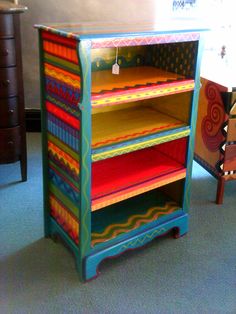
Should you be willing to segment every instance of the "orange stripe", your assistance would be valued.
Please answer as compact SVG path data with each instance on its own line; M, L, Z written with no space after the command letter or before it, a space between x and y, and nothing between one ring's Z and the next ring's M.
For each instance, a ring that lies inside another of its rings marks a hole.
M66 77L70 77L73 80L80 82L80 76L77 75L61 69L61 68L53 66L53 65L47 63L43 64L45 65L45 70L47 70L47 69L51 71L54 71L63 75Z
M52 152L55 156L55 153L59 158L59 159L61 158L68 163L71 169L75 171L78 176L79 172L79 162L74 159L69 155L65 152L63 151L57 146L50 141L48 139L48 150Z
M72 62L76 64L78 64L78 60L76 51L74 49L53 43L52 42L44 41L43 44L44 51L45 51L51 54L62 58Z

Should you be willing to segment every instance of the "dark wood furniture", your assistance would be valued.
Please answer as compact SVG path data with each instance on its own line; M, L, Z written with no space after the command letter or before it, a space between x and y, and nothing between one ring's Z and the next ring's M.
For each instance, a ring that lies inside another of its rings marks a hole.
M22 72L21 47L20 28L20 18L19 14L25 11L27 8L21 5L15 5L9 2L4 1L0 1L0 163L8 163L20 161L21 167L21 173L22 181L27 181L27 165L26 142L25 120L24 105L24 96Z

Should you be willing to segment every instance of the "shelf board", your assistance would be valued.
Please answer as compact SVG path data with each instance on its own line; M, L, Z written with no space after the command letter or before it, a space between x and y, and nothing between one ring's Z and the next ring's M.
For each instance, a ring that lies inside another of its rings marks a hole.
M177 74L159 69L155 67L141 66L140 67L122 68L120 70L120 74L116 75L112 74L111 70L96 71L92 73L92 107L95 108L129 102L157 97L189 91L194 89L194 79L188 79L182 75Z
M92 213L92 226L91 224L92 237L91 244L94 246L108 241L127 233L138 229L153 222L159 223L157 222L161 217L170 215L182 208L175 202L159 191L155 190L136 197L108 207L102 210Z
M157 146L141 150L128 154L126 154L109 159L100 161L92 164L92 206L91 210L94 211L140 194L181 179L186 176L186 170L183 164L172 159L157 149L161 149Z
M94 114L92 118L92 160L95 161L119 155L139 149L152 146L164 142L186 136L189 134L189 128L185 123L170 116L162 113L148 106L138 106L140 107L129 108L102 113Z

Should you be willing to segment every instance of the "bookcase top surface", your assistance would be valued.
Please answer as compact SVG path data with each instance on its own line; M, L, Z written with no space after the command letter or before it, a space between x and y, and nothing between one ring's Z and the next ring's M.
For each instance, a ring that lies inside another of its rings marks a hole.
M74 38L78 40L84 40L88 39L93 40L99 39L119 37L135 36L153 36L161 34L169 33L188 33L206 31L207 29L203 27L200 23L188 20L188 21L178 19L178 20L165 21L165 23L144 22L134 23L125 23L103 22L93 22L71 23L44 24L40 24L35 25L36 28L51 32L62 36Z

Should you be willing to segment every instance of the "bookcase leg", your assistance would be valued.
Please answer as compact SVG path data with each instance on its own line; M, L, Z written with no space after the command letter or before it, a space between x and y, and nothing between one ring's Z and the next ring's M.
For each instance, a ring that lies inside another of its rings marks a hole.
M217 190L216 199L216 204L222 204L223 202L224 189L225 183L225 179L222 177L221 176L218 180Z
M175 239L177 239L185 235L188 231L188 223L185 222L181 224L177 227L173 229L173 235Z

